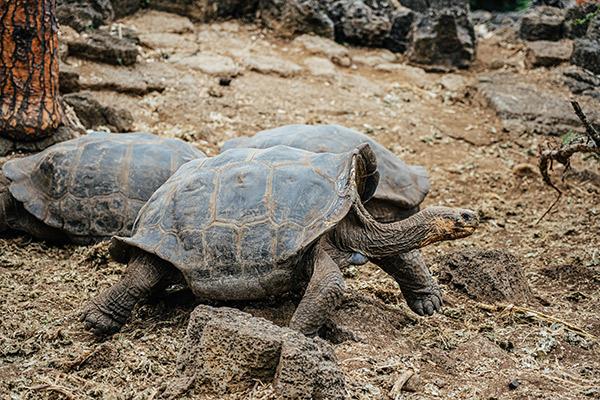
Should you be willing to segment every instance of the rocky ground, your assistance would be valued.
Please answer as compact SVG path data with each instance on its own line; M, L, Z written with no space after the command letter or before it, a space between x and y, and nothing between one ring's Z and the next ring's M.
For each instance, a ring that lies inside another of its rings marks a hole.
M477 233L468 239L431 246L423 252L444 289L445 309L431 318L419 318L407 308L395 283L372 264L346 271L349 292L334 322L355 340L335 340L333 346L352 399L495 399L600 398L600 316L598 310L600 275L600 170L597 158L574 156L572 172L560 183L560 167L553 174L565 194L553 211L537 224L538 219L555 199L555 192L543 184L536 166L538 146L555 134L582 129L567 100L571 94L564 80L571 66L528 68L526 47L516 37L515 30L507 28L480 37L477 59L469 70L438 75L406 64L401 56L382 50L345 47L310 37L283 41L255 25L233 22L194 25L182 17L155 12L141 12L113 26L119 35L135 27L141 52L137 63L126 67L67 57L63 70L80 76L75 88L91 92L78 95L90 110L101 110L94 124L118 129L144 130L190 141L209 154L216 154L223 140L290 123L336 123L368 133L409 163L425 165L431 175L432 189L425 205L463 206L478 210L483 222ZM85 301L117 280L124 267L109 260L104 243L90 248L72 246L54 247L18 235L0 238L0 398L13 399L148 399L159 398L179 376L176 366L193 303L189 299L167 298L139 307L124 331L103 342L84 331L76 316ZM177 398L223 398L266 399L274 396L270 382L256 381L240 392L224 395L211 394L210 386L195 385ZM241 309L285 325L294 304L240 304ZM580 96L581 106L592 117L599 113L599 102L591 96ZM471 277L468 269L481 270L481 266L500 273ZM64 29L63 41L82 39ZM93 99L101 108L88 106Z

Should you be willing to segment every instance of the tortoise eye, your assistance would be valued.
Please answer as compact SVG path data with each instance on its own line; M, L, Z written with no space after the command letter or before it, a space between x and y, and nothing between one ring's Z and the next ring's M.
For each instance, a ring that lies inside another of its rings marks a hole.
M463 219L468 222L472 220L473 216L469 213L465 213L465 212L461 214L462 219Z

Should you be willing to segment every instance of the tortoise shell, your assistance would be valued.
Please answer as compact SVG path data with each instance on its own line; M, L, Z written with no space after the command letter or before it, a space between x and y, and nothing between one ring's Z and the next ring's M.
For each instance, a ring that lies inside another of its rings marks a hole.
M13 197L22 203L27 211L49 226L63 230L76 242L85 243L110 237L116 234L129 236L137 213L156 189L162 185L180 166L189 161L206 157L203 153L187 143L177 139L163 138L147 133L112 134L101 132L94 132L79 138L56 144L37 154L7 162L3 167L3 173L11 182L9 189Z
M318 153L325 152L337 153L350 151L363 143L368 143L376 155L380 178L374 198L380 200L389 202L399 208L408 210L418 206L425 198L430 188L427 172L423 166L408 166L394 154L383 146L366 135L356 131L337 125L289 125L259 132L252 137L243 137L232 139L224 143L222 150L245 147L256 148L265 148L277 145L284 145Z
M181 271L189 286L197 297L212 300L245 300L262 298L290 291L294 283L299 284L300 277L294 278L296 261L302 257L313 242L343 219L358 196L355 162L359 150L339 154L325 153L319 154L285 146L278 146L266 149L233 149L211 158L192 161L183 166L160 188L156 191L138 215L131 238L114 237L112 256L129 253L130 246L141 249L169 262Z

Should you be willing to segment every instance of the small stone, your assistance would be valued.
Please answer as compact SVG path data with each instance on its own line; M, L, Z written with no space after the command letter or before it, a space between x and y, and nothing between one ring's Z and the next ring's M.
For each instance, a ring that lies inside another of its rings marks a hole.
M174 58L170 60L175 63L181 65L200 71L207 74L228 77L234 77L241 74L241 69L230 57L208 53L201 53L192 56L188 56L181 58Z
M465 91L468 85L467 79L460 75L456 74L444 74L439 81L440 85L445 89L452 92L461 92Z
M397 64L387 63L378 65L374 68L377 70L394 74L395 79L399 82L408 83L420 87L425 87L429 85L430 81L425 71L421 68L403 64Z
M352 64L352 60L346 47L335 42L333 40L313 35L304 34L293 40L292 44L298 45L302 47L311 54L328 57L333 63L343 67L348 67Z
M393 63L397 62L398 58L396 54L388 50L381 49L377 51L372 51L365 55L355 55L352 60L357 64L359 64L374 67L380 64Z
M232 78L228 77L222 77L220 78L219 79L219 85L222 86L230 86L231 82L232 82Z
M249 55L242 59L247 68L253 71L265 74L275 74L284 77L291 77L296 75L303 71L301 67L294 63L274 56Z
M527 45L526 62L529 68L540 67L548 67L558 65L569 60L573 51L573 42L568 40L555 41L557 42L547 41L540 41L528 42Z
M137 47L130 41L124 38L119 38L108 33L99 31L88 34L82 34L78 37L68 41L68 55L116 65L131 65L135 64L139 52Z
M510 390L514 390L518 388L521 384L517 379L515 379L510 382L509 382L508 386Z
M337 72L335 66L332 62L325 58L317 57L309 57L304 60L304 64L308 69L311 74L316 76L331 77L335 76Z
M537 41L541 40L556 41L565 37L565 29L564 25L565 15L565 11L554 7L542 6L533 9L522 17L519 34L522 39L530 41Z
M525 163L515 165L512 169L512 172L514 176L521 177L535 177L539 175L538 168L535 166L531 164Z
M421 379L420 375L416 374L415 374L409 378L405 384L402 389L403 391L408 392L416 393L420 391L420 389L423 385L422 379Z
M120 109L110 106L105 106L99 103L91 92L79 92L63 96L64 101L73 108L78 118L86 129L92 129L96 130L104 127L113 132L129 132L133 130L133 125L134 121L133 117L129 111L124 109Z

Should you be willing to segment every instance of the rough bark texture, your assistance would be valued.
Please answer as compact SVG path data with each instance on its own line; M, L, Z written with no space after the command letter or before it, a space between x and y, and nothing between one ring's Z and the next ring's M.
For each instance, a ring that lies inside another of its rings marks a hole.
M0 135L18 141L35 141L52 135L61 123L63 112L58 95L58 29L55 14L55 0L17 0L15 1L1 1L0 6Z

